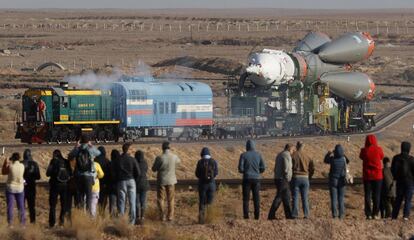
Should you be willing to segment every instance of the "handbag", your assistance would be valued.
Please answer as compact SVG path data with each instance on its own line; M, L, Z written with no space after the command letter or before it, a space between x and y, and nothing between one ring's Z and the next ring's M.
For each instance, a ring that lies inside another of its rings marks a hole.
M349 167L346 161L346 159L347 158L343 157L345 164L345 180L347 184L353 184L353 177L350 172Z

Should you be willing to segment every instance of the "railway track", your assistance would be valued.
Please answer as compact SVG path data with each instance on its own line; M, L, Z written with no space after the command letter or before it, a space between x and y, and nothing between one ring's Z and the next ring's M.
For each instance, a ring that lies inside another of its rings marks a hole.
M197 190L198 180L194 179L187 179L183 180L178 180L178 182L175 186L177 190L184 191L193 190ZM217 186L221 185L233 189L239 188L242 184L242 179L216 179ZM315 178L310 180L310 184L311 188L319 189L323 189L328 188L328 178ZM274 189L275 187L274 183L274 179L270 178L266 178L261 180L260 185L261 183L261 190ZM41 181L36 184L38 188L48 189L50 184L46 181ZM150 180L150 189L155 192L156 189L156 180ZM357 186L362 184L363 182L361 178L355 178L354 181L353 186ZM5 191L6 185L3 181L0 185L0 191Z
M378 133L384 130L388 127L392 125L400 119L410 112L414 110L414 100L412 100L403 105L402 107L395 111L390 113L379 116L376 120L376 126L370 130L364 132L342 133L337 133L331 135L333 136L346 136L351 135L355 136L362 135ZM35 144L29 145L20 143L13 143L7 144L0 145L0 147L11 148L26 148L30 146L30 148L61 147L68 146L73 146L75 143L47 144ZM311 138L329 136L327 135L296 135L294 136L261 136L256 140L261 141L279 139L294 139ZM246 139L236 139L230 138L228 139L205 139L197 140L196 143L231 143L237 143L244 142ZM153 144L160 144L166 139L143 139L132 143L140 145ZM106 142L99 142L97 144L108 146L119 146L124 142ZM192 143L195 141L175 141L176 145Z

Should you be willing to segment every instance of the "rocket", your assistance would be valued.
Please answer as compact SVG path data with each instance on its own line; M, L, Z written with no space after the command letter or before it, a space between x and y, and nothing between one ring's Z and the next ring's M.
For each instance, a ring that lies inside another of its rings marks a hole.
M280 50L265 49L259 52L252 53L248 58L248 64L241 78L240 85L242 87L246 80L250 80L256 87L262 87L279 86L297 80L307 84L311 84L318 81L327 84L332 93L342 98L351 102L356 102L370 100L373 98L375 90L375 83L365 74L351 71L351 63L352 64L368 59L372 54L375 47L375 43L369 33L359 32L346 33L333 40L325 34L320 32L310 32L300 41L299 41L291 52Z

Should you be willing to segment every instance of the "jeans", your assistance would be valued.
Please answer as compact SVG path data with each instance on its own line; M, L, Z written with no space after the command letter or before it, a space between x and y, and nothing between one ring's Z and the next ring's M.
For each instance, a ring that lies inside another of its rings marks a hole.
M397 182L397 190L396 188L397 193L392 214L392 219L397 219L402 203L403 200L404 202L403 215L404 218L409 218L411 206L412 197L413 197L414 188L414 184L401 182Z
M309 203L308 198L309 188L310 186L308 177L294 177L292 180L292 187L293 203L292 214L292 218L297 218L298 216L299 200L299 195L301 195L304 217L307 218L309 217Z
M50 208L49 217L49 226L52 227L55 225L56 221L56 207L58 199L59 196L60 200L60 207L59 224L62 225L64 224L65 213L69 213L68 208L68 190L67 185L52 185L50 186L49 197L49 204Z
M133 179L128 179L130 180L125 180L117 182L118 194L117 204L118 206L118 211L121 216L125 214L126 204L127 197L130 205L129 208L130 212L129 213L129 219L131 224L135 224L136 218L136 187L135 180Z
M91 209L90 207L90 212L92 216L92 217L96 217L97 207L99 199L99 192L92 192L90 205Z
M249 208L250 192L251 190L253 195L254 209L254 215L255 219L259 219L260 213L260 193L259 195L260 187L260 180L258 179L243 179L242 187L243 201L243 211L244 219L248 219L249 217Z
M331 205L332 217L334 218L339 217L340 219L344 218L345 207L344 203L345 189L345 177L341 177L339 178L330 178L329 181L329 188L331 201ZM338 209L339 211L339 216L338 213Z
M379 212L379 208L381 196L382 182L382 180L373 180L369 181L364 181L365 204L365 214L367 218L372 218L378 216ZM373 202L373 209L371 206L371 202Z
M86 206L86 210L90 211L91 207L90 205L91 201L92 191L93 179L89 176L82 176L82 175L77 177L77 190L79 203L78 207L84 210Z
M138 219L144 219L145 212L146 206L146 201L147 191L137 191L136 204L136 214Z
M275 184L277 189L277 193L272 203L271 207L269 211L268 218L270 220L272 220L276 218L276 212L282 202L283 204L285 216L288 220L292 217L291 202L291 195L289 183L286 179L275 179Z
M26 185L24 189L25 193L25 198L27 202L28 208L29 209L30 221L31 223L35 223L36 219L36 211L35 207L36 193L36 185Z
M24 201L24 192L17 193L13 193L6 190L6 194L7 212L7 221L9 225L11 225L13 221L13 215L14 201L16 201L17 207L19 212L20 222L23 226L26 222L25 210Z
M206 183L199 182L198 188L199 196L199 222L202 223L205 221L205 214L206 206L212 204L214 197L216 189L216 184L214 180L211 181Z
M162 220L166 220L164 219L167 218L170 222L174 219L174 215L175 189L175 185L169 185L161 186L159 185L157 189L157 203L160 214L161 221ZM166 198L167 200L167 217L166 217L165 216L164 202Z

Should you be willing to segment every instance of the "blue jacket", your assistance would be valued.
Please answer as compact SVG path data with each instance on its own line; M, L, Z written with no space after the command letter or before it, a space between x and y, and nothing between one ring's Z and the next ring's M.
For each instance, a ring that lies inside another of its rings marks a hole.
M242 153L240 156L238 168L239 172L243 174L243 179L259 179L261 178L260 174L264 172L266 167L264 161L262 157L259 153L255 151L255 145L253 140L248 140L246 143L246 152Z
M344 153L344 150L342 146L338 144L338 145L335 146L335 149L332 157L332 153L330 153L326 154L324 161L325 163L330 164L330 168L329 177L332 178L338 178L345 177L346 175L346 169L345 160L347 163L349 162Z

